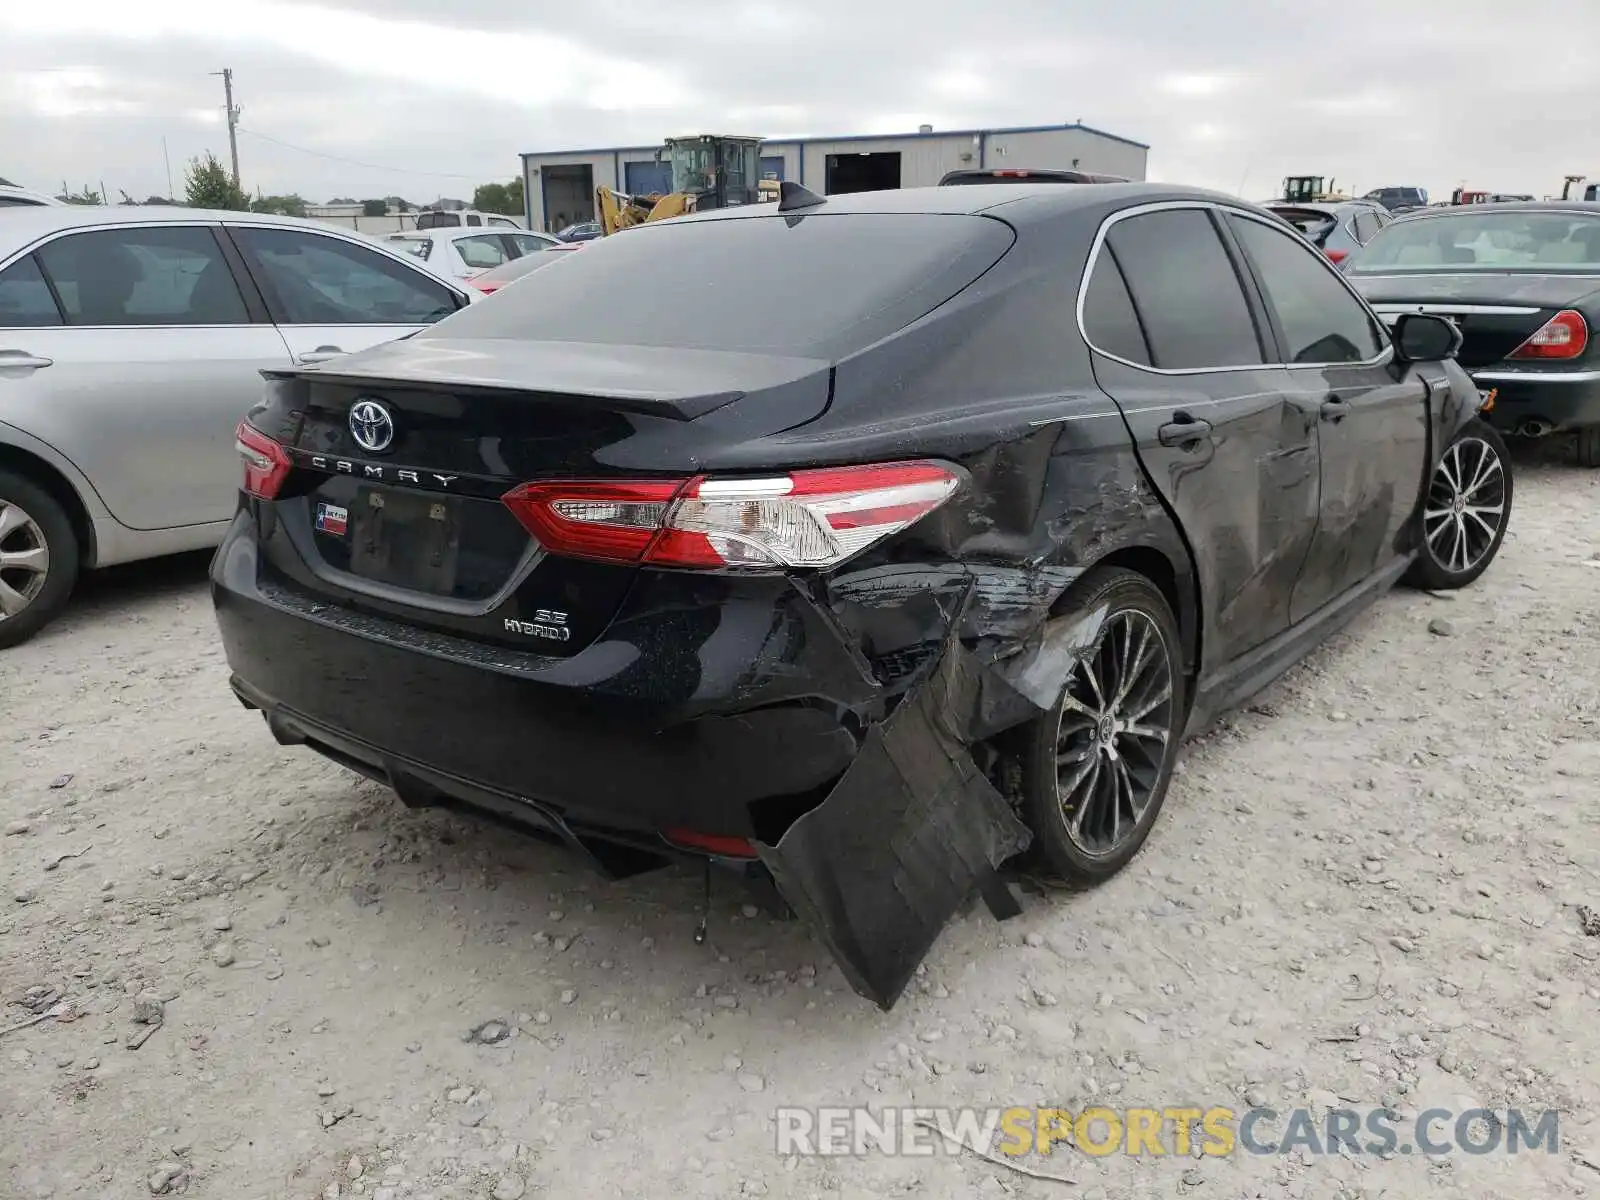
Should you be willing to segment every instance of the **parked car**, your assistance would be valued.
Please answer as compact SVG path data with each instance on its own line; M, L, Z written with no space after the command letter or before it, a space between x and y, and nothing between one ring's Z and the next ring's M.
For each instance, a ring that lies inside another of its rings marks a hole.
M1420 212L1397 220L1370 243L1349 270L1353 284L1387 317L1414 312L1440 314L1458 325L1464 337L1460 360L1482 387L1497 391L1490 421L1503 432L1534 438L1561 431L1575 434L1581 464L1600 468L1600 356L1593 343L1600 317L1600 212L1578 200L1466 206Z
M433 230L400 232L387 235L381 240L389 249L406 254L427 264L432 271L460 282L469 281L481 272L500 266L528 254L560 246L560 242L550 235L522 230L500 231L443 228Z
M1432 588L1467 585L1495 557L1511 506L1511 474L1499 436L1476 419L1480 393L1452 360L1457 331L1439 317L1410 314L1390 333L1332 265L1270 213L1212 192L1143 185L930 188L823 197L792 188L781 202L694 215L607 238L406 340L314 368L276 370L240 431L242 506L212 568L213 597L235 691L276 736L390 784L407 803L476 806L553 837L617 874L689 855L766 881L818 930L859 992L891 1005L943 924L976 891L1007 912L994 869L1031 842L1048 868L1078 884L1109 878L1137 853L1162 805L1181 739L1267 683L1402 576Z
M485 294L492 294L512 282L559 259L565 255L582 247L583 243L573 243L560 245L526 255L480 273L469 280L470 286Z
M604 236L604 229L601 223L596 221L590 221L568 225L555 235L560 241L575 243L593 240Z
M1426 207L1429 203L1427 190L1419 187L1392 186L1375 189L1365 194L1362 198L1379 204L1390 211L1404 209Z
M1270 202L1265 207L1299 230L1335 264L1342 264L1355 252L1372 239L1382 227L1392 219L1383 207L1368 201L1352 201L1340 203L1315 203L1293 204L1282 202Z
M416 228L420 230L459 228L482 228L523 229L521 222L509 216L486 213L476 210L452 210L426 209L417 213Z
M317 362L411 333L467 304L472 296L363 238L287 218L152 207L42 207L10 210L0 222L0 647L16 644L44 626L65 605L79 570L217 545L235 507L238 468L233 446L237 421L260 395L260 370Z
M0 209L16 207L66 207L66 202L47 194L29 190L0 179Z
M1017 168L958 169L947 173L939 180L939 186L978 185L1001 183L1112 183L1129 182L1125 177L1072 170Z

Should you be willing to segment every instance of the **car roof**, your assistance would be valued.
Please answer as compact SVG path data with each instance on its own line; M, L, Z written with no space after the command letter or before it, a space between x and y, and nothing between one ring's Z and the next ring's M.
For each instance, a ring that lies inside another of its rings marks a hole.
M189 222L227 222L303 229L308 226L353 235L355 230L306 219L238 211L208 210L174 206L142 206L138 205L94 206L64 205L60 206L29 206L3 209L4 219L0 221L0 239L14 242L27 241L66 229L130 224Z
M673 221L709 221L766 216L792 216L810 214L980 215L1004 208L1004 218L1012 223L1050 220L1075 210L1174 201L1220 203L1243 208L1255 207L1240 198L1215 191L1164 183L1110 183L1070 187L1055 183L1034 184L1009 182L960 186L913 188L831 195L815 207L784 211L772 203L739 206L688 215Z

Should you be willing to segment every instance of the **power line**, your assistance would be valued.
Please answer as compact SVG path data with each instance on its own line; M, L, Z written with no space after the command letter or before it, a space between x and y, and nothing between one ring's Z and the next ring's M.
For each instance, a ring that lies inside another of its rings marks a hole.
M409 168L403 168L374 164L310 149L240 126L239 131L266 142L301 153L326 160L364 169L410 175L463 180L480 180L482 175L474 174L447 173Z

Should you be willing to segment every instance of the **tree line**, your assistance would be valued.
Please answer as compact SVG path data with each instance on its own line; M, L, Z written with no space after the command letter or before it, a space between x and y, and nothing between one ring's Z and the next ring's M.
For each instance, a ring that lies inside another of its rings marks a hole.
M251 196L241 187L214 154L209 152L190 161L186 169L184 195L181 199L153 195L140 202L122 190L121 205L176 205L213 210L244 211L304 217L309 203L297 194ZM520 177L507 183L491 182L475 187L471 207L481 211L519 217L524 211L524 185ZM359 200L345 196L333 199L330 204L361 204L363 216L382 216L392 212L412 212L422 207L397 196ZM74 191L63 184L58 198L70 204L99 206L108 203L101 190L87 185Z

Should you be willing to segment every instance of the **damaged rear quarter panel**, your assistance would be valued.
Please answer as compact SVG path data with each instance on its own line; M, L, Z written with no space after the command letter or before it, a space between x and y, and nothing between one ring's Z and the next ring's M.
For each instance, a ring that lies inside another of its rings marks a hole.
M832 949L857 991L888 1008L949 919L977 889L999 915L1007 901L995 892L996 867L1027 844L1027 830L973 759L971 748L1047 710L1099 628L1091 614L1069 614L1071 586L1096 564L1111 560L1148 570L1170 594L1191 662L1198 635L1193 573L1183 540L1139 464L1120 410L1097 388L1073 318L1079 264L1089 242L1059 237L1045 251L1022 240L1001 264L960 296L897 337L837 367L833 402L821 417L748 449L752 457L795 464L888 461L912 456L944 459L962 467L968 479L951 501L899 537L805 587L872 671L884 692L886 719L865 719L866 734L855 762L825 798L760 853L782 892Z

